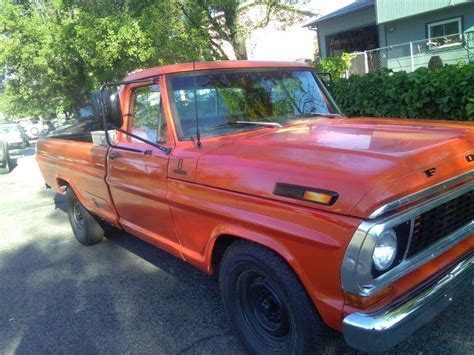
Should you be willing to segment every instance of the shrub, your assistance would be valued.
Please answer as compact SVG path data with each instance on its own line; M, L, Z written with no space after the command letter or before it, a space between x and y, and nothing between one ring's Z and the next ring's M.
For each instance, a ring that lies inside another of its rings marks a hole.
M334 78L341 78L344 72L350 69L352 59L355 58L351 54L347 53L342 53L342 55L338 57L329 57L321 59L320 61L314 64L317 71L329 73Z
M414 73L396 72L386 69L382 69L376 72L361 76L354 75L346 79L338 79L334 81L334 97L343 111L350 116L371 116L392 117L425 118L474 121L474 63L465 65L450 65L439 69L429 70L425 68L419 68Z

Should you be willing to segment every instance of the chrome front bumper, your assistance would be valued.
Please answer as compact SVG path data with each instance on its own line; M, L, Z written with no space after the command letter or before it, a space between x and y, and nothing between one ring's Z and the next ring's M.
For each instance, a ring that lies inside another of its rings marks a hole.
M344 338L349 345L359 350L381 352L389 349L432 319L451 303L451 301L473 282L474 276L474 254L453 267L439 279L425 287L409 298L391 305L373 313L367 313L359 312L351 314L344 319L343 324Z

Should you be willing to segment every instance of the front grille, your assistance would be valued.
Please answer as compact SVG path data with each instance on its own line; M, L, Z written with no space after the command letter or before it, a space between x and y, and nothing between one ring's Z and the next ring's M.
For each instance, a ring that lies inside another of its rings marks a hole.
M426 212L416 217L414 227L411 243L406 257L410 257L423 250L432 244L471 222L474 218L474 191L470 191L433 209Z

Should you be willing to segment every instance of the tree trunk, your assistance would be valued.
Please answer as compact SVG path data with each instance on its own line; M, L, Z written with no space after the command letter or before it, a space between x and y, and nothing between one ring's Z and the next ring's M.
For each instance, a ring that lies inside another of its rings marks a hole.
M248 59L245 39L235 39L231 44L233 48L235 56L237 60L246 60Z

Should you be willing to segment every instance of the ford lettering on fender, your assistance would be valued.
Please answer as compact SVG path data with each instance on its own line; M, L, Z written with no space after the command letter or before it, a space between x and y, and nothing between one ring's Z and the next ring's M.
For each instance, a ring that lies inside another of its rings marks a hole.
M44 138L37 143L37 160L47 185L66 195L68 213L73 232L78 241L86 246L101 242L107 222L167 251L210 274L218 272L224 307L236 333L252 353L315 353L326 338L328 327L342 332L348 344L364 351L386 351L437 315L472 282L474 271L474 124L448 121L345 117L311 67L302 63L231 61L163 66L133 73L119 83L106 84L91 98L95 114L92 132L77 132Z

